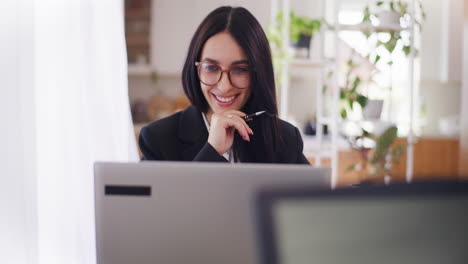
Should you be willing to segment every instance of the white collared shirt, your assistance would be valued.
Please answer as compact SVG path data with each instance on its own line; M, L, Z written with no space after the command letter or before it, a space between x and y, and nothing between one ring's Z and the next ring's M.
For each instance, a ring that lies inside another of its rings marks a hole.
M233 155L232 150L232 146L230 149L225 152L222 156L227 159L230 163L234 163ZM210 130L210 126L204 113L202 111L202 116L206 126L208 132L208 134Z

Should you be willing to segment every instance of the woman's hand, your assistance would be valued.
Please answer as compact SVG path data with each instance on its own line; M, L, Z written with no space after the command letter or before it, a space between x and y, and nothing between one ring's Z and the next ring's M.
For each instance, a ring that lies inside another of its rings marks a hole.
M213 113L211 117L210 131L209 132L208 142L221 156L232 146L234 138L234 134L236 130L245 141L250 141L249 134L253 136L253 132L247 124L241 117L246 115L245 113L238 111L234 110L230 110L222 113Z

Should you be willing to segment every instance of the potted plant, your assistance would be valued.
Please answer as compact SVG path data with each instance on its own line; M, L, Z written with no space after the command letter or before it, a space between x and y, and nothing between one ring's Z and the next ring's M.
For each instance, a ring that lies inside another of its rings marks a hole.
M358 106L359 107L364 110L370 99L363 93L363 89L362 87L364 83L371 81L372 75L371 73L367 78L361 73L359 73L363 70L359 68L364 67L358 61L357 54L353 51L350 56L346 62L346 67L344 83L340 88L340 102L341 100L340 114L343 119L349 118L351 113L357 110ZM367 72L370 69L366 69Z
M376 120L380 119L383 107L384 101L385 100L377 99L371 99L367 101L367 103L363 109L362 114L365 120Z
M389 35L386 41L377 40L376 49L380 46L387 50L389 54L393 53L398 45L399 42L402 42L402 50L407 56L411 50L408 37L401 34L401 30L408 26L412 18L408 10L409 5L407 1L399 0L389 0L385 1L376 1L374 5L366 6L364 10L362 22L376 25L378 24L381 29ZM426 15L421 0L417 0L417 10L415 10L414 22L417 26L417 30L421 31L423 23L426 19ZM378 53L374 58L376 64L380 59L381 57ZM391 58L386 62L390 65L393 65L393 60ZM369 38L373 32L366 32L366 36ZM417 55L417 50L414 51Z
M320 30L321 24L320 20L313 19L303 16L297 16L291 10L290 17L290 39L293 46L297 48L303 48L307 50L307 57L310 57L310 45L313 35Z
M321 25L321 21L317 19L312 19L308 17L304 16L300 16L296 15L292 10L289 17L289 31L290 45L298 50L302 49L306 51L306 57L310 57L310 44L314 34L320 30ZM276 18L274 26L269 29L267 34L270 42L274 42L278 45L282 45L278 42L282 41L282 33L286 26L283 23L283 12L279 12Z

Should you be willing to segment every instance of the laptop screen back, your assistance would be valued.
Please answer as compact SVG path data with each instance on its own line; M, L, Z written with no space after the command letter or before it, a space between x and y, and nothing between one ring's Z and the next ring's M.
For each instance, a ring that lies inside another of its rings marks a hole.
M254 264L257 258L255 243L255 227L252 207L255 191L259 188L267 186L314 186L329 189L329 170L303 165L239 164L179 162L152 162L135 163L95 163L96 240L98 264L117 264L136 263L140 264L161 263L193 263Z

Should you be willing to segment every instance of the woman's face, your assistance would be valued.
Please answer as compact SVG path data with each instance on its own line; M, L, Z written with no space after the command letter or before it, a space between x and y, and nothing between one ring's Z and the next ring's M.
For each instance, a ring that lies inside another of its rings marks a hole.
M250 78L249 67L246 55L242 49L229 33L225 32L221 32L213 36L207 40L203 47L199 67L198 65L199 72L200 84L205 98L209 105L207 116L211 116L212 113L220 113L229 110L239 110L244 106L248 99L251 91L250 84ZM219 82L215 83L218 79L219 68L224 71ZM230 74L232 83L230 82L227 69L232 69Z

